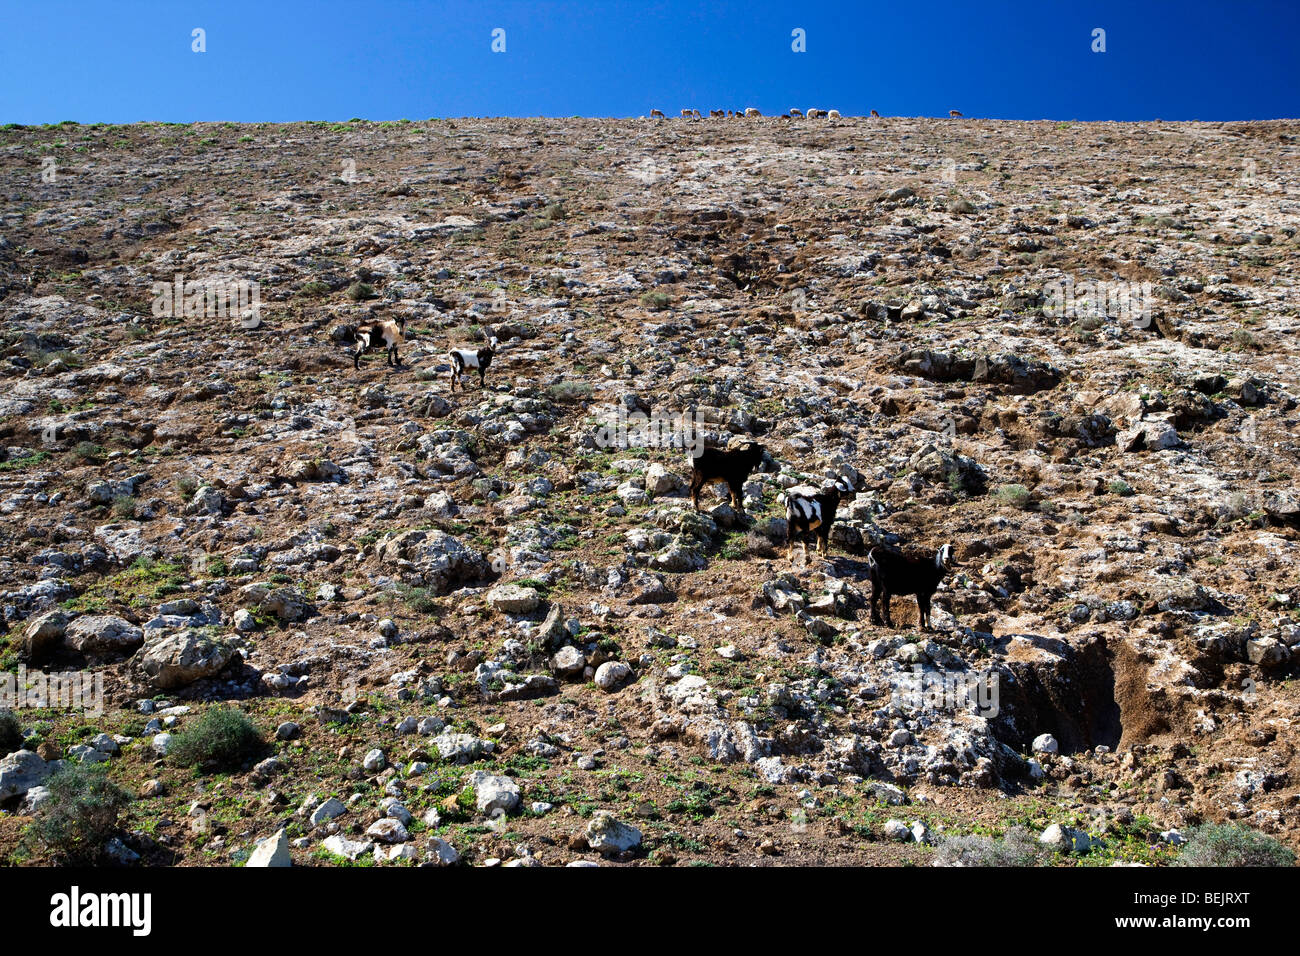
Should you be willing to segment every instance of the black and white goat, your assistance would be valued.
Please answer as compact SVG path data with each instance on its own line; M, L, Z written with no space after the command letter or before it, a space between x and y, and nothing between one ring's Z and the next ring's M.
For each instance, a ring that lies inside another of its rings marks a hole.
M446 353L451 362L451 373L450 377L451 391L455 391L456 385L459 381L463 392L465 388L462 377L467 370L477 370L479 379L479 388L483 388L485 372L490 365L499 344L498 340L495 336L491 336L486 347L477 349L461 348L453 348Z
M359 370L360 357L367 351L379 346L382 341L385 348L387 364L396 367L401 365L397 347L404 343L406 317L399 317L395 320L379 320L370 322L358 328L355 333L356 349L354 353L354 370Z
M867 559L869 576L872 584L871 605L871 623L894 627L890 611L891 595L916 595L921 630L930 631L930 606L932 597L942 580L953 566L953 545L945 544L932 556L911 556L881 547L872 548ZM877 607L878 598L883 598L884 609L883 622Z
M786 544L786 557L790 560L794 542L799 539L803 545L805 557L808 536L816 536L817 550L824 555L828 554L830 533L840 502L854 499L857 491L847 478L840 477L818 489L808 485L794 486L783 493L787 525Z
M691 465L690 493L695 510L700 511L699 493L707 484L724 483L728 486L731 503L738 512L743 515L742 488L749 475L756 469L765 472L775 472L779 468L760 442L749 441L734 450L704 449L699 456L692 456L688 450L688 460Z

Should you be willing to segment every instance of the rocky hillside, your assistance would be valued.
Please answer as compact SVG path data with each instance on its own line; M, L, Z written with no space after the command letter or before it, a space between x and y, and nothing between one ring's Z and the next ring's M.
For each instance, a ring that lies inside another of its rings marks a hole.
M1300 607L1298 123L1086 124L913 119L765 120L466 120L394 123L9 127L0 132L0 665L14 687L39 672L81 671L103 681L103 712L23 705L0 765L0 857L48 863L59 848L23 838L62 798L56 771L97 763L130 795L100 857L144 865L268 863L935 863L963 835L1043 830L1048 863L1173 862L1185 827L1235 820L1298 848ZM894 628L871 624L867 551L881 544L930 554L949 541L959 562L934 595L933 633L921 633L912 597L893 598ZM740 514L716 486L692 509L682 440L762 441L780 470L751 474ZM839 511L828 555L784 545L783 489L839 476L859 490ZM483 387L449 390L449 346L480 348L500 339ZM377 349L352 366L359 327L401 317L408 324L395 369Z

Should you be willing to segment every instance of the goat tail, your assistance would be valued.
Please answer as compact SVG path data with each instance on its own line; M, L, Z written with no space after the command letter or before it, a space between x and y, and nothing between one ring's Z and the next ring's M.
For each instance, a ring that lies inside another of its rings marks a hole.
M870 570L877 570L879 565L876 559L876 554L879 549L879 546L874 546L868 552L866 560L867 565Z

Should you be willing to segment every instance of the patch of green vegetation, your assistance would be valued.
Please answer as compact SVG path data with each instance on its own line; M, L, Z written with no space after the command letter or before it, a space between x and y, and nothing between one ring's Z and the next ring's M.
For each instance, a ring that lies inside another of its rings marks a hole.
M207 710L174 736L167 756L182 766L213 764L222 769L232 769L256 755L264 745L262 734L243 711L227 705L218 705Z
M1274 867L1289 867L1295 865L1295 853L1275 839L1241 824L1205 824L1190 829L1186 835L1187 843L1174 864L1180 866L1249 867L1265 866Z
M300 285L298 289L299 294L312 297L321 297L327 295L331 289L326 283L316 280L311 280Z
M159 602L163 597L177 592L190 580L183 567L176 563L144 557L139 557L128 569L94 583L80 595L64 603L64 609L92 613L104 610L110 601L118 601L134 607L145 607Z
M42 451L38 451L30 455L8 460L0 463L0 472L18 471L40 463L46 460L50 457L49 453Z
M671 301L670 296L665 292L651 290L643 294L639 300L641 305L653 311L661 311L669 308Z
M69 763L47 780L49 796L32 825L25 831L24 838L29 851L48 852L61 864L91 864L101 859L105 845L117 831L119 815L131 801L129 793L109 779L105 764Z
M356 302L373 299L377 297L375 290L370 284L358 281L349 286L345 294L349 300Z
M995 493L995 497L1004 504L1027 510L1032 505L1032 495L1025 486L1018 484L1008 484L999 487Z

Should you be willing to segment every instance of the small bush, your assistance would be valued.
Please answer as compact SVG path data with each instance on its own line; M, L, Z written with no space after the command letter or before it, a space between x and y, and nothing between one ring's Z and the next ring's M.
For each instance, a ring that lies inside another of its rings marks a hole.
M1018 484L1010 484L999 487L996 493L996 497L1005 504L1024 509L1028 509L1032 503L1031 493L1025 486Z
M672 301L667 293L656 291L648 291L641 296L640 301L641 305L649 309L657 311L667 309Z
M95 862L101 857L105 845L117 830L119 814L132 800L128 792L110 780L105 765L72 763L49 778L46 785L51 793L26 835L30 850L48 852L62 864L86 864Z
M168 754L178 763L186 766L213 763L222 769L240 765L258 752L263 745L262 735L244 712L234 707L220 705L209 709L190 725L176 734Z
M81 441L73 448L73 454L79 458L89 460L97 459L103 456L104 452L103 447L88 441Z
M113 499L111 507L112 514L119 519L128 520L134 518L136 513L137 502L133 497L127 496L119 496Z
M1186 835L1188 842L1176 860L1177 866L1249 867L1272 866L1294 866L1295 853L1275 839L1243 825L1235 824L1206 824L1192 828Z
M1122 496L1130 496L1135 493L1133 488L1125 481L1121 479L1112 480L1108 485L1108 489L1110 493Z
M564 402L577 402L590 398L592 391L590 384L574 381L565 381L550 386L548 392L554 400Z
M374 288L367 283L357 281L350 286L346 291L347 298L355 302L377 298Z
M1013 827L1001 838L982 836L963 836L945 837L941 839L934 854L932 865L977 867L990 866L1032 866L1041 864L1049 854L1030 832L1020 827Z
M0 713L0 756L4 756L21 748L23 737L20 724L17 717L12 710L2 709Z
M312 280L304 283L299 288L299 293L306 296L315 297L320 297L326 295L330 290L329 286L324 282L316 280Z

